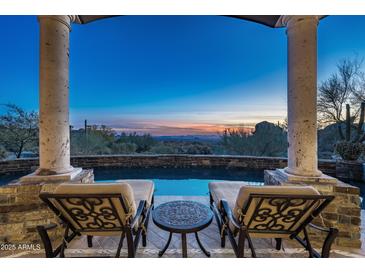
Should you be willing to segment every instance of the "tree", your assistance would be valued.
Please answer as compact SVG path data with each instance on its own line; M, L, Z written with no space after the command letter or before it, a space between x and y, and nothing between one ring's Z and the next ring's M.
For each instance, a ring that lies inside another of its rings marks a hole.
M112 154L113 152L112 148L115 137L115 133L111 129L104 125L99 126L97 125L91 125L86 128L86 134L84 129L76 130L71 130L71 153L72 155L105 154Z
M238 154L239 155L262 156L268 156L275 157L286 156L287 150L287 134L285 130L279 126L265 121L264 122L258 123L255 127L255 131L251 134L241 129L226 129L223 134L221 143L228 153Z
M361 107L361 103L365 101L365 74L363 71L359 71L358 75L359 79L358 87L353 93L352 99L351 102L353 105Z
M156 143L152 136L149 134L138 135L136 132L128 134L122 133L115 143L119 144L124 143L128 143L135 144L136 148L135 152L137 153L141 153L148 152L155 143Z
M278 121L278 126L282 128L284 131L288 131L288 119L286 116L284 120L283 121L283 122Z
M360 70L362 65L363 60L356 57L352 59L347 58L340 61L337 65L337 72L332 74L329 78L321 83L318 89L318 105L319 123L323 125L327 125L331 123L341 123L345 120L344 113L345 105L357 101L357 98L365 94L363 91L364 83L365 78ZM358 110L356 110L351 114L356 118L358 115Z
M38 141L38 113L34 112L27 112L21 108L13 104L5 104L6 113L0 116L0 141L4 148L8 151L15 153L16 158L20 158L21 155L24 149L28 149L33 150L37 147Z

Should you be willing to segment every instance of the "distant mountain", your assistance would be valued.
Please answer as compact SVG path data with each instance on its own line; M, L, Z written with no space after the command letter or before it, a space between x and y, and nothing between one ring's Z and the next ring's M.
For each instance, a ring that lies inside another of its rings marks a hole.
M195 141L200 142L217 142L220 140L220 136L218 135L183 135L179 136L153 136L154 139L160 141L182 141L191 142Z

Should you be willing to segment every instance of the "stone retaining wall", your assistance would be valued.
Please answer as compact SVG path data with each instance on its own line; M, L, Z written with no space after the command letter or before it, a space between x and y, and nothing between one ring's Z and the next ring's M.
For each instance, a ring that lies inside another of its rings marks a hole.
M71 158L71 164L75 167L89 168L104 167L141 167L145 168L152 167L188 167L192 166L211 167L236 167L262 169L269 169L284 168L287 164L287 158L271 157L232 156L202 155L113 155L107 156L75 156ZM38 165L38 159L18 159L20 160L0 161L0 175L3 174L18 172L32 172ZM327 160L319 160L319 169L328 175L335 176L336 172L336 165L335 161Z

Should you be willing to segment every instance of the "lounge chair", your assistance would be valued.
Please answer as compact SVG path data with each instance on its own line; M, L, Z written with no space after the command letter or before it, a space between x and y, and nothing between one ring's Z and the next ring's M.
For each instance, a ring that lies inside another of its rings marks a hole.
M331 246L339 231L334 228L324 228L316 226L311 223L334 198L334 196L326 195L321 195L315 188L308 186L250 186L242 182L211 182L209 185L211 207L215 215L221 237L221 246L225 247L225 237L228 236L236 256L239 257L244 257L244 249L245 241L247 240L251 253L252 257L256 257L255 249L252 242L251 238L272 238L276 240L276 249L280 251L282 243L282 239L296 239L309 253L309 257L329 257ZM308 225L309 226L327 233L320 255L311 245L307 230Z
M73 184L60 184L53 193L42 192L39 196L60 219L65 229L62 243L54 250L52 246L48 231L57 227L56 223L44 226L36 226L43 243L47 257L65 256L65 250L69 242L73 240L75 236L86 235L87 237L88 246L92 248L92 236L119 236L120 239L116 254L119 258L124 239L126 237L128 249L128 257L135 257L136 251L142 234L142 243L145 247L147 242L146 236L150 212L153 205L153 200L154 185L152 181L142 180L126 180L115 183Z

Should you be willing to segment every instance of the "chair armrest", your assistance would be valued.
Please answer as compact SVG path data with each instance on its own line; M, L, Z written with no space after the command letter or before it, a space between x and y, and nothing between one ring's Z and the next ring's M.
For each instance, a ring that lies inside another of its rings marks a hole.
M330 232L331 228L322 227L317 225L315 225L311 223L307 224L312 228L320 231L326 232Z
M330 254L331 247L339 232L337 228L331 228L333 227L327 228L318 226L311 223L308 225L314 229L324 232L327 232L327 235L324 241L322 248L321 257L326 258L327 258L331 255Z
M222 199L221 201L221 205L223 209L224 214L232 224L236 227L240 229L242 226L236 219L233 214L233 213L226 200Z
M41 227L46 231L51 230L57 228L57 224L53 223L48 224L39 226Z
M137 209L136 214L132 220L130 226L133 228L137 223L142 215L143 214L147 204L146 200L141 200L139 204Z

